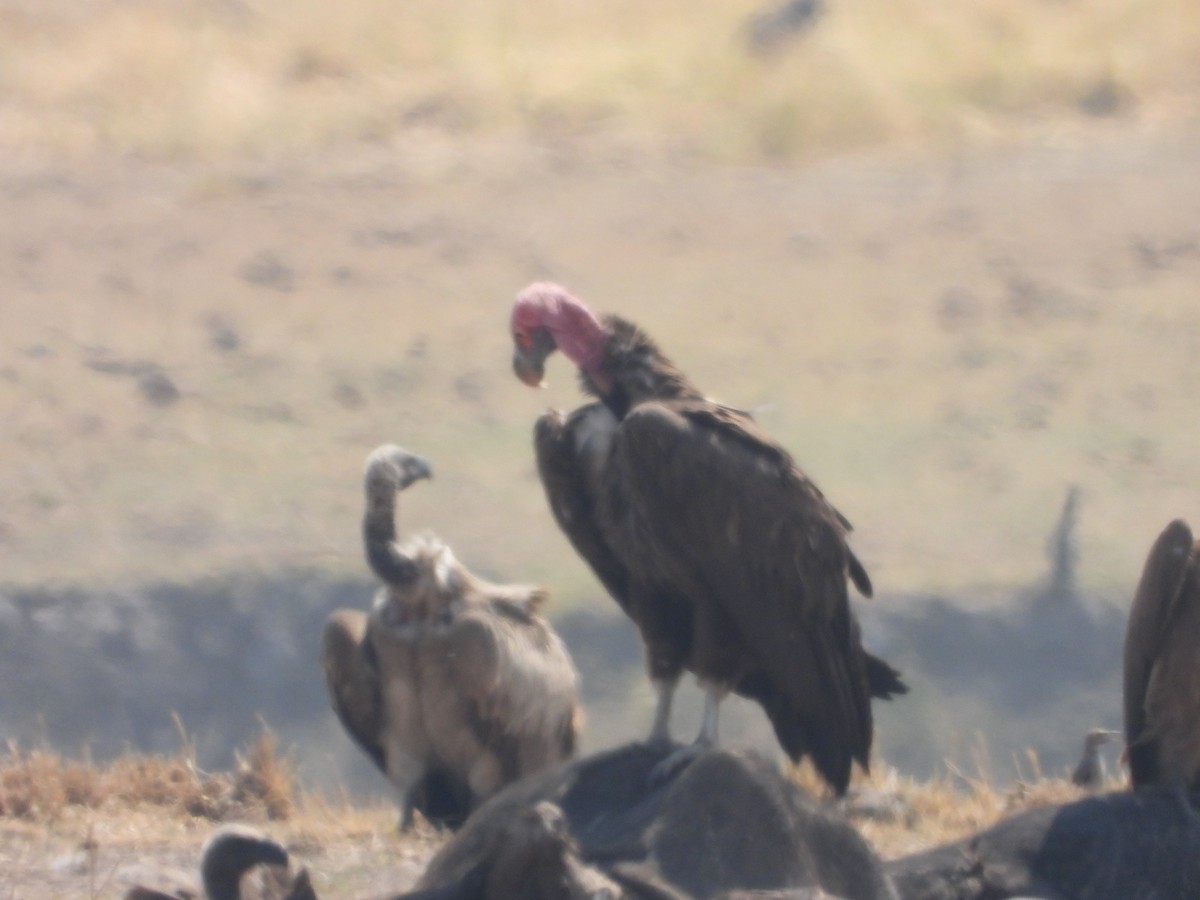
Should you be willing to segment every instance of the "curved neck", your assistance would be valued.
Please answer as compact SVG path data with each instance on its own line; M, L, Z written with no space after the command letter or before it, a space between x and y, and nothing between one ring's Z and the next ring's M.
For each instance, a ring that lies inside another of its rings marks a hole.
M513 333L527 350L535 329L545 329L553 339L553 349L560 350L579 367L582 372L606 390L609 379L603 370L610 335L606 327L584 303L560 285L548 282L539 282L529 286L519 294L512 313Z
M560 350L595 381L607 382L608 378L601 372L609 335L601 321L584 305L570 294L564 294L556 305L556 309L548 310L546 325L551 331Z
M397 534L395 524L397 505L398 486L393 479L385 477L372 477L367 479L366 486L367 501L363 519L364 549L367 561L374 572L386 583L392 584L410 582L415 575L415 567L412 561L400 552L396 543Z

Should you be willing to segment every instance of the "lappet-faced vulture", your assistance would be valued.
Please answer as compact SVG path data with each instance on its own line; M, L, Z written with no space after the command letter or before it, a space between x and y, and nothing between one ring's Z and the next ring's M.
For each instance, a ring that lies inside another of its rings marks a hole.
M363 530L367 561L383 583L370 613L337 609L327 621L322 640L322 662L332 704L346 730L394 785L400 796L402 830L411 824L414 807L439 824L456 826L479 800L526 774L562 761L573 755L581 719L575 669L562 641L537 611L546 594L539 587L494 585L474 575L436 537L420 535L400 545L395 538L396 495L417 479L431 476L428 462L391 444L371 453L365 472L366 507Z
M1127 757L1133 786L1166 785L1191 791L1200 788L1200 544L1195 543L1190 528L1183 520L1174 520L1162 532L1149 552L1130 612L1124 648L1124 719Z
M886 698L906 690L895 669L864 651L848 598L847 579L869 597L870 578L846 542L850 526L779 444L760 429L748 414L710 400L677 369L641 329L616 315L599 318L561 286L539 282L519 293L511 314L515 374L529 386L542 383L545 358L557 348L578 365L582 389L599 400L567 415L551 410L535 426L536 459L553 514L570 541L640 630L658 702L650 740L668 741L671 700L682 671L693 671L706 691L705 715L695 748L716 744L718 703L732 690L761 704L789 758L808 757L837 793L846 791L854 759L866 768L872 740L871 696Z

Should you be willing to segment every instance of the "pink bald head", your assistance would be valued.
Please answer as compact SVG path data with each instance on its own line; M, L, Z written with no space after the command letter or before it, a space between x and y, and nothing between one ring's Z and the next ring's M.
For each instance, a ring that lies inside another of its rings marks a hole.
M582 369L595 379L600 376L599 370L608 336L602 324L584 304L560 285L540 281L529 286L518 294L511 313L511 326L515 347L514 365L520 377L529 383L535 372L539 376L545 356L555 348L559 349ZM546 346L538 346L547 333L551 340ZM516 365L518 360L525 366L524 370Z

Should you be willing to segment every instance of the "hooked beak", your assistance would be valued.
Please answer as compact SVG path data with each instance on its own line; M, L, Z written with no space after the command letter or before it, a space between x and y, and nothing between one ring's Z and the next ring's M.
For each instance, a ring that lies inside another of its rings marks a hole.
M556 348L553 336L547 329L539 328L533 332L533 338L528 348L523 348L519 343L515 345L513 356L513 371L523 383L531 387L545 387L544 376L545 360Z
M533 387L545 387L543 360L516 348L513 355L513 370L519 380L528 386Z
M423 457L412 455L404 461L401 489L420 479L433 479L433 470L429 461Z

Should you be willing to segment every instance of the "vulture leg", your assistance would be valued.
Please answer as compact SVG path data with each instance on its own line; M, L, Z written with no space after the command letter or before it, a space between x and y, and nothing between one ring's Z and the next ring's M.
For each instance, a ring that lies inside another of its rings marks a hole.
M718 684L710 682L704 685L705 699L703 718L700 732L693 743L706 749L716 747L718 742L718 725L720 704L728 693L728 689Z
M649 677L658 698L654 720L648 742L653 745L667 745L671 743L669 723L675 692L685 667L692 629L691 617L686 602L669 595L660 595L646 588L630 589L631 605L637 612L635 618L645 646L646 662Z
M657 699L655 714L651 731L647 742L652 745L665 745L671 742L669 724L674 695L678 686L679 676L671 678L652 678L652 683L656 693Z
M703 716L700 730L693 742L672 752L654 766L649 775L649 782L653 785L664 783L672 778L704 752L716 747L718 743L719 708L722 701L728 694L728 688L715 682L708 681L700 683L705 695Z
M397 790L401 812L398 828L399 832L406 832L412 827L414 810L417 804L421 782L426 767L421 760L409 753L393 748L387 758L387 776Z

